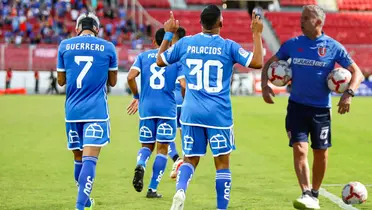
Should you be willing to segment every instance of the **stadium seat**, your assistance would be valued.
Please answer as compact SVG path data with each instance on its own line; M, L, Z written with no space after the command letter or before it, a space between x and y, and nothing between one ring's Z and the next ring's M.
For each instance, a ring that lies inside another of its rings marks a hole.
M296 7L306 5L313 4L317 4L316 0L281 0L280 3L281 6L292 6Z
M170 8L170 4L168 0L139 0L140 3L143 7L148 8Z
M340 10L356 10L365 11L372 10L372 1L370 0L339 0L337 1L339 9Z
M186 0L186 3L192 5L202 5L211 4L222 5L223 1L222 3L222 0Z

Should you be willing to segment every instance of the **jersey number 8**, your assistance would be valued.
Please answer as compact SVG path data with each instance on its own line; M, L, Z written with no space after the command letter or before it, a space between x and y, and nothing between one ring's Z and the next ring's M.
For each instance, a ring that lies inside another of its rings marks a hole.
M220 61L216 60L210 60L206 61L203 66L203 60L199 59L186 59L186 64L190 69L193 64L194 66L190 72L189 75L196 75L196 84L188 84L188 88L191 89L196 90L200 90L204 87L205 91L209 93L217 93L221 91L222 89L223 65ZM217 67L217 70L216 87L210 87L210 67Z

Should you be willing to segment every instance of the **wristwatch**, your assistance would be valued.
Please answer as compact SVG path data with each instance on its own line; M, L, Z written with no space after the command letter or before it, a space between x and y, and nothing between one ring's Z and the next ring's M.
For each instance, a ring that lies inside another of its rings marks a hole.
M348 90L344 91L353 97L355 96L354 91L351 89L346 89Z

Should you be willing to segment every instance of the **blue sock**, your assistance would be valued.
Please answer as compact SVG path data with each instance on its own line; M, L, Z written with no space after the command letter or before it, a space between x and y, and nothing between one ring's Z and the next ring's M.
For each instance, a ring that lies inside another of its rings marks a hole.
M168 150L168 154L172 159L175 162L178 158L179 156L177 151L175 142L171 142L169 145Z
M161 180L165 170L167 162L167 156L162 154L157 154L153 165L153 171L151 181L149 185L149 189L151 189L154 191L156 191L159 184Z
M151 153L152 153L150 149L146 147L142 147L138 152L137 159L137 165L142 165L145 169L146 167L147 161L149 160Z
M181 189L182 189L186 192L188 185L192 178L194 172L194 168L192 164L188 163L184 163L180 166L177 177L176 190L177 191Z
M82 167L82 161L76 160L74 162L74 176L76 185L78 186L78 181L79 177ZM85 205L85 207L89 207L91 206L91 202L89 198L87 202Z
M76 185L78 186L78 181L79 177L82 167L82 161L76 160L74 162L74 176Z
M220 169L222 170L217 170L216 177L216 183L217 203L217 209L220 210L224 210L228 208L229 201L230 197L231 185L231 173L229 169Z
M76 205L76 209L80 210L84 210L85 205L89 199L92 189L94 181L96 165L98 158L93 156L83 156L83 164L79 178L78 182L79 186L78 195Z

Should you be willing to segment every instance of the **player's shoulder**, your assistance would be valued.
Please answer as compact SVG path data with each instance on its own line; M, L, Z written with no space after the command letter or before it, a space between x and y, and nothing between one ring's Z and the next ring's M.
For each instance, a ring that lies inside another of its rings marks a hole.
M301 35L299 36L293 37L289 39L282 43L282 45L286 45L297 44L305 41L306 39L307 38L303 35Z
M138 54L138 57L142 57L146 58L147 57L152 57L148 55L152 55L150 54L155 55L157 54L159 50L157 49L150 49L145 51L144 51Z
M322 40L326 41L328 46L329 45L330 45L337 48L344 48L344 46L339 42L333 38L329 36L324 34L322 38Z

